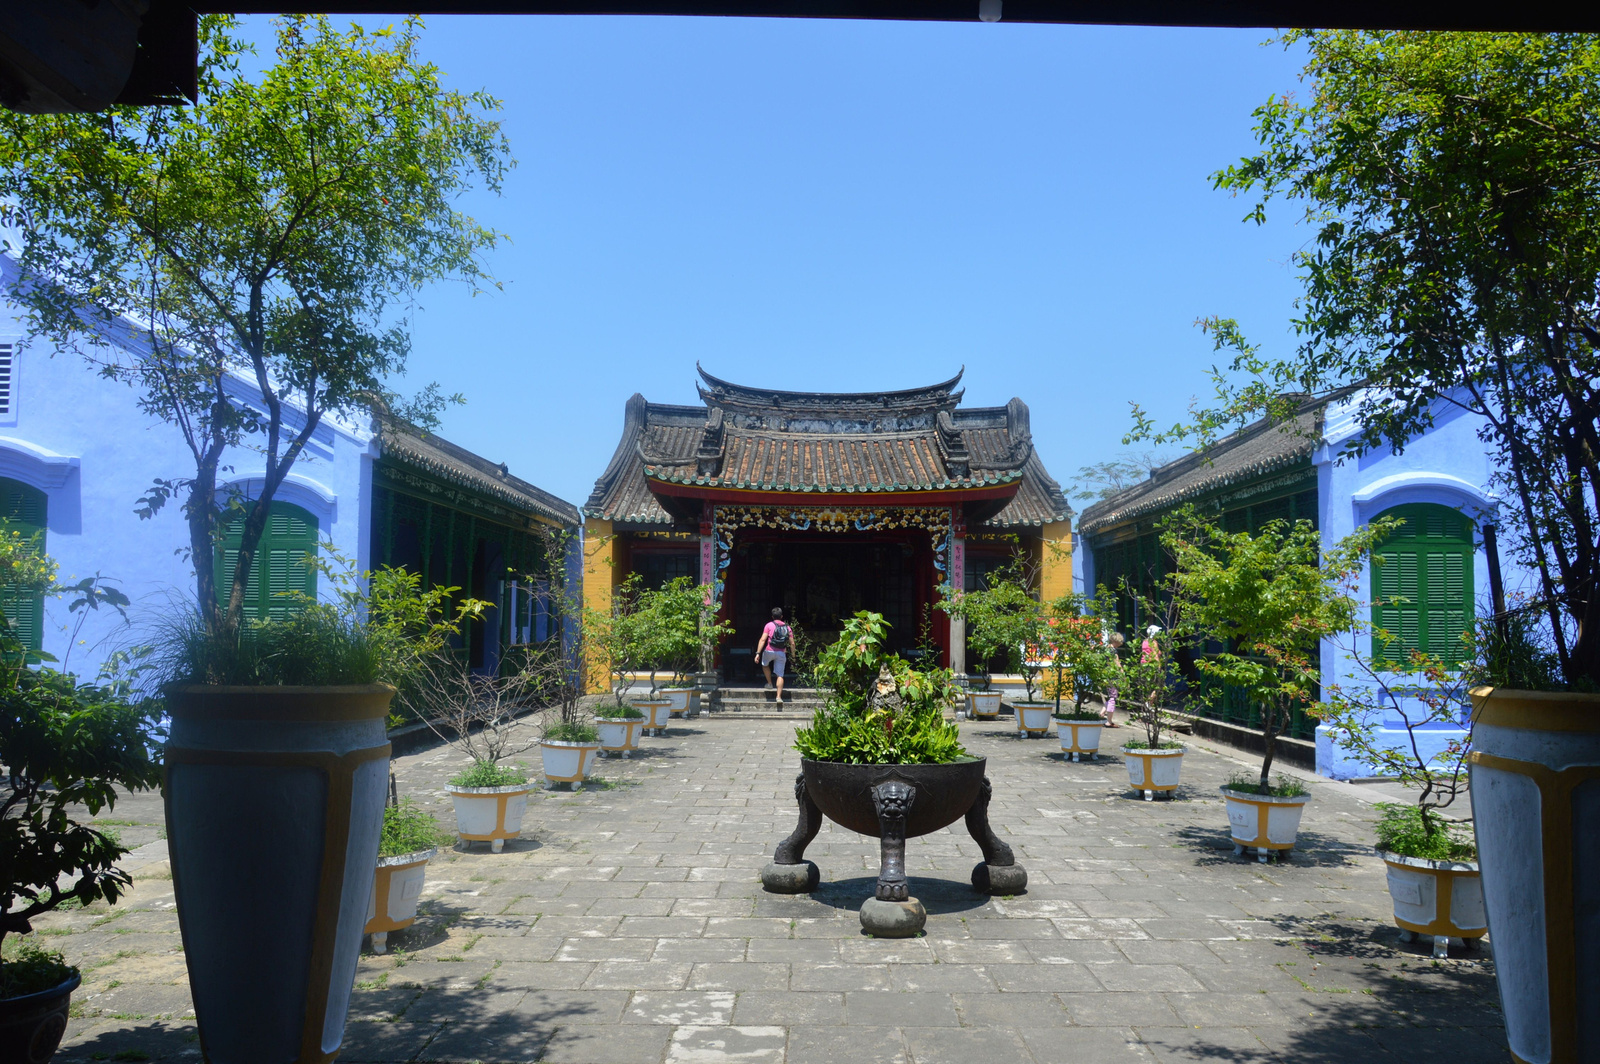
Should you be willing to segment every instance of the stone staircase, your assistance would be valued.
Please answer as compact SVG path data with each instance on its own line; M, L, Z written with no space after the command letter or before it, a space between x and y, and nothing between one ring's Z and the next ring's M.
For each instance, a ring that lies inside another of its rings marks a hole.
M776 691L759 688L744 688L722 687L713 692L710 701L711 711L718 716L736 716L748 719L782 719L809 720L817 709L824 704L826 692L812 688L785 688L784 703L780 706L775 702Z

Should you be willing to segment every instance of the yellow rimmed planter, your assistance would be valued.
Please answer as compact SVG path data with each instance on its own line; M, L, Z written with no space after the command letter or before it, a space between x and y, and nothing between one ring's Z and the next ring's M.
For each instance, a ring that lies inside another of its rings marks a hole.
M1049 703L1039 703L1019 702L1013 704L1017 722L1018 732L1029 738L1040 738L1046 736L1051 729L1053 721L1053 706Z
M1488 928L1493 937L1497 975L1511 1054L1523 1064L1600 1060L1600 1028L1586 1017L1600 998L1600 695L1482 688L1472 690L1474 751L1468 757L1474 824Z
M643 725L644 734L662 735L669 722L673 703L666 699L635 700L630 704L647 715Z
M659 690L656 700L667 701L669 705L669 716L678 716L687 718L690 711L692 691L688 689L673 688Z
M602 756L619 755L624 758L629 757L630 752L638 748L638 737L646 720L639 719L596 717L595 725L599 734L600 749Z
M424 884L427 863L437 852L432 849L405 854L379 858L364 931L371 939L372 952L380 954L386 951L388 933L409 927L414 923Z
M1083 755L1087 755L1093 760L1098 760L1098 751L1104 724L1102 720L1067 720L1055 718L1061 750L1065 759L1080 761Z
M1394 921L1402 930L1407 941L1413 941L1419 933L1433 937L1433 957L1447 958L1449 939L1456 938L1469 945L1484 936L1488 929L1480 867L1477 862L1458 862L1409 857L1378 849L1377 854L1385 862L1387 882L1393 905Z
M1177 747L1151 750L1122 747L1132 789L1142 792L1146 801L1153 801L1156 794L1165 794L1168 798L1172 797L1180 783L1182 758L1187 749L1181 745Z
M600 742L578 742L550 740L546 739L540 742L544 776L550 790L566 783L571 789L577 789L592 769L594 760L600 749Z
M458 837L465 842L489 841L492 853L502 853L505 840L518 838L531 787L528 783L484 787L469 787L450 784L447 788L455 810Z
M394 690L384 684L346 687L180 687L167 698L172 722L166 749L165 808L174 892L203 1056L212 1064L250 1064L263 1060L324 1064L339 1053L375 872L391 754L384 726ZM248 949L239 948L240 929L259 926L269 918L273 933L254 937Z
M1223 785L1220 790L1224 798L1235 855L1242 855L1248 851L1254 852L1262 863L1267 863L1273 854L1281 856L1294 848L1305 805L1312 799L1310 794L1285 797L1255 794Z
M968 718L980 720L995 720L1000 712L1002 698L1001 691L969 691L966 696Z

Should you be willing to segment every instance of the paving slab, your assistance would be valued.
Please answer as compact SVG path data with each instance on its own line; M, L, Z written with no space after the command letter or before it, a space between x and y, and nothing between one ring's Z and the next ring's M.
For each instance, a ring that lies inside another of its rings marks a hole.
M1057 1062L1448 1060L1455 1064L1507 1059L1490 943L1434 963L1428 942L1402 944L1390 917L1382 864L1371 852L1372 800L1391 794L1313 778L1300 849L1270 866L1233 856L1217 786L1241 765L1242 756L1203 740L1192 742L1176 800L1145 803L1130 790L1120 757L1075 764L999 724L963 723L963 741L990 764L993 824L1029 871L1027 891L994 899L972 892L967 877L982 855L961 824L907 843L907 875L930 913L923 938L880 942L862 934L857 912L878 871L877 842L826 823L807 853L822 868L823 884L808 897L764 894L758 870L795 823L793 721L701 718L645 741L644 756L600 765L601 778L574 792L534 792L521 838L496 855L479 846L443 852L431 863L417 925L390 935L391 953L362 957L342 1059L372 1063L546 1061L550 1064L832 1064L923 1064L980 1059ZM37 919L37 937L85 969L60 1060L200 1060L158 802L134 795L116 808L140 850L125 900ZM445 782L466 760L445 746L396 759L397 787L451 822ZM240 950L272 930L270 923L241 933Z

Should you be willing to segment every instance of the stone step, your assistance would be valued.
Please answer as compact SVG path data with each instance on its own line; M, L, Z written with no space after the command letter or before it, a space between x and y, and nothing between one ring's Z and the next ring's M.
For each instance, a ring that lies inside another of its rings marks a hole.
M809 688L786 689L782 706L776 703L776 691L759 688L720 688L712 695L711 704L713 711L746 716L768 715L781 718L800 717L809 718L825 701L825 692Z

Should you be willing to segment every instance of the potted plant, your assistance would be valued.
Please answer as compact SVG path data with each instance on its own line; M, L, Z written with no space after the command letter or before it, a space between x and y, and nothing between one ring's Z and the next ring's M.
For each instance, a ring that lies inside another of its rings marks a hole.
M1106 622L1101 618L1114 616L1114 603L1106 592L1097 600L1088 600L1073 592L1050 603L1051 655L1046 693L1054 697L1054 719L1064 760L1080 761L1084 753L1097 760L1101 732L1106 722L1103 714L1085 705L1086 698L1093 693L1105 694L1115 661L1114 652L1105 639ZM1063 692L1069 692L1073 704L1063 709Z
M70 997L81 981L79 970L30 940L8 957L3 952L7 935L29 935L32 919L68 903L115 902L132 881L115 863L127 852L114 837L78 820L78 806L94 816L114 807L119 789L147 790L160 784L161 770L151 730L153 714L129 702L126 686L86 684L48 668L29 668L46 656L26 651L0 613L0 758L10 771L11 786L0 804L0 1060L45 1063L55 1051L67 1026ZM12 557L11 573L31 567L47 587L54 571L47 559Z
M1018 711L1018 730L1043 736L1049 729L1050 706L1034 698L1040 675L1048 663L1042 652L1049 642L1048 614L1033 593L1030 574L1019 561L987 575L983 589L952 593L940 599L937 607L966 621L968 642L974 657L983 662L1002 661L1008 670L1022 675L1026 697L1012 707ZM968 691L968 712L977 719L993 719L999 712L1003 697L998 690ZM1022 709L1032 710L1027 719L1030 727L1024 729Z
M819 830L824 815L847 828L880 838L880 874L875 895L864 903L860 915L864 931L883 938L917 935L926 921L925 907L910 894L904 866L905 839L933 832L963 817L986 858L973 870L974 889L1013 894L1026 886L1026 873L1015 863L1010 848L994 836L986 819L990 791L983 760L969 755L960 744L957 725L944 719L944 711L959 696L951 673L943 669L917 670L884 647L888 626L881 615L862 611L846 622L838 640L819 657L818 680L831 691L827 704L815 712L811 725L795 732L802 770L795 786L800 816L796 830L780 844L762 874L763 886L773 892L800 893L814 889L821 875L815 864L804 859L804 850Z
M1311 709L1317 696L1322 640L1356 629L1358 604L1351 593L1373 546L1391 534L1398 522L1387 520L1370 523L1328 546L1310 521L1269 521L1257 532L1227 533L1187 506L1163 521L1161 541L1174 560L1168 583L1179 620L1179 632L1201 648L1195 659L1199 673L1213 682L1208 696L1217 697L1225 687L1239 692L1259 710L1263 748L1262 764L1254 780L1238 775L1221 787L1236 854L1253 851L1262 863L1292 851L1309 792L1297 779L1270 776L1278 739L1296 708Z
M453 844L454 836L442 831L438 821L410 797L391 801L385 808L373 890L364 931L370 938L372 952L380 954L386 952L389 933L409 927L414 923L424 883L426 866L439 847ZM393 795L394 781L391 775L390 786Z
M1122 692L1131 708L1130 715L1146 737L1127 741L1122 748L1131 787L1152 802L1156 794L1174 795L1180 783L1182 759L1187 747L1164 736L1171 722L1165 708L1171 696L1171 676L1168 663L1171 649L1170 628L1151 624L1137 649L1131 643L1124 649L1119 678ZM1154 609L1146 603L1145 616L1156 616Z
M595 721L602 756L620 755L626 759L632 750L637 749L637 739L647 715L634 706L624 705L609 705L596 708Z
M1330 686L1317 711L1338 744L1376 775L1391 777L1417 791L1414 805L1382 804L1377 829L1379 856L1386 862L1395 921L1408 942L1420 934L1432 935L1434 957L1446 957L1451 938L1469 946L1488 931L1482 880L1475 842L1460 824L1446 820L1443 814L1467 788L1467 764L1472 744L1470 689L1502 670L1509 651L1525 663L1540 656L1531 639L1531 618L1523 611L1494 620L1482 619L1467 634L1468 658L1458 666L1418 649L1398 662L1390 652L1364 653L1359 636L1339 647L1355 683ZM1368 629L1374 651L1388 651L1397 635L1373 624ZM1406 739L1398 744L1380 739L1379 722L1402 724Z

